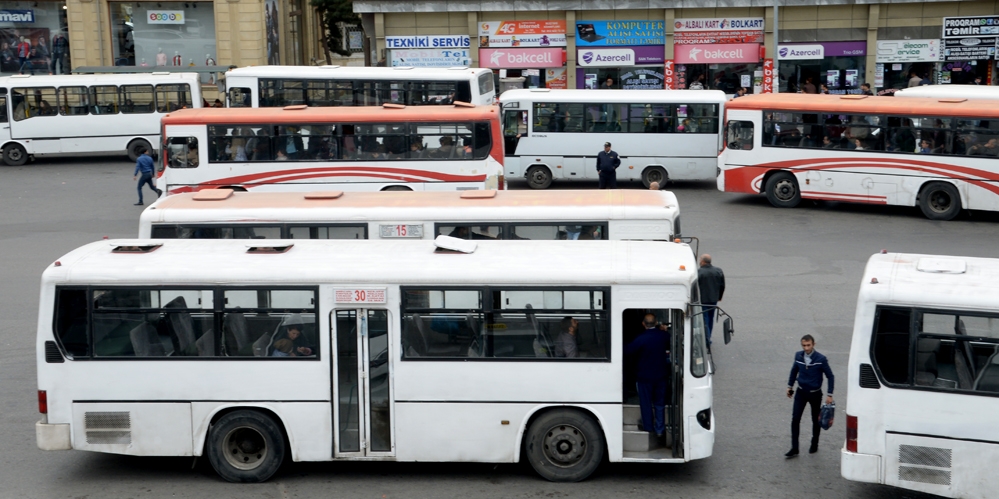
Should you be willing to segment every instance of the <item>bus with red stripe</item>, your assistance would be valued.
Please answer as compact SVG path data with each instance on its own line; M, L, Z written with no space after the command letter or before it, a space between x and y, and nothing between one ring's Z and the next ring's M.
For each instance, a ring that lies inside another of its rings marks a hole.
M313 108L302 105L277 108L190 109L171 113L163 117L162 163L158 169L157 186L169 194L229 187L241 191L312 191L330 189L353 191L408 190L429 191L488 189L504 189L503 168L503 144L497 107L458 103L454 105L417 108L390 104L380 107Z
M898 98L855 95L761 94L736 99L726 104L726 145L719 158L718 189L727 192L764 194L775 207L794 207L805 199L919 207L926 217L936 220L951 220L963 210L999 210L999 109L988 101L960 98Z

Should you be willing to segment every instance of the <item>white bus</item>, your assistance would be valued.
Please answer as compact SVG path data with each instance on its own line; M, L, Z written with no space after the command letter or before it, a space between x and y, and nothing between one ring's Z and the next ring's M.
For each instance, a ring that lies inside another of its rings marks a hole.
M440 235L460 236L467 239L583 240L590 239L673 240L680 237L679 206L675 195L670 191L620 190L554 191L542 193L535 191L379 192L264 193L208 190L163 197L141 213L138 238L170 239L175 238L273 239L385 239L392 238L433 239Z
M584 241L569 245L555 241L466 241L444 237L434 241L278 241L122 240L96 242L74 250L49 266L43 274L37 341L39 403L43 418L36 425L37 446L44 450L72 449L145 456L203 456L229 481L256 482L272 476L287 455L294 461L362 460L424 462L530 462L542 477L556 481L584 480L605 457L612 462L677 463L710 457L716 429L694 255L685 244L643 241ZM672 332L672 363L662 366L672 377L664 437L638 430L638 407L626 381L636 366L623 356L623 338L643 331L642 318L650 312ZM570 319L576 319L576 357L558 357L553 346ZM513 254L545 255L544 265L508 265ZM722 327L731 336L730 319Z
M30 158L46 156L125 153L133 161L146 149L158 152L160 143L160 119L168 112L183 108L201 108L203 103L197 75L192 73L150 73L144 74L69 75L17 75L0 78L0 146L4 163L10 166L23 166Z
M727 97L720 91L622 90L573 90L520 89L504 92L500 97L503 116L507 178L525 178L531 188L545 189L554 181L594 180L598 178L595 161L605 142L610 142L622 160L616 174L619 181L641 180L647 188L652 181L664 185L667 180L715 179L717 171L717 157L722 145L721 119Z
M965 85L926 85L901 89L897 91L892 95L895 97L916 97L946 99L987 99L992 100L999 99L999 87L995 86L981 85Z
M890 253L882 252L869 258L859 293L850 353L846 413L847 440L841 454L841 476L851 480L882 484L954 498L987 499L996 497L999 481L994 465L999 461L999 425L995 424L999 406L999 316L996 305L999 294L999 260L995 259Z
M232 69L224 73L229 107L282 107L290 105L325 106L379 106L386 103L417 106L451 104L457 101L480 105L493 105L496 96L493 74L489 69L460 67L448 68L309 66L284 66L268 65Z

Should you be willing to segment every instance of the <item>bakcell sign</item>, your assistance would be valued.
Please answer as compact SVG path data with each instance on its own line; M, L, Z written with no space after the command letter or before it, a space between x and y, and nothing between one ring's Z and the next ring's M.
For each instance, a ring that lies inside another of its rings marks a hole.
M663 76L664 88L672 90L676 88L675 69L673 60L666 60L664 67Z
M146 15L147 23L150 24L185 24L184 13L183 11L175 10L149 10Z
M541 68L560 67L564 65L564 49L558 48L496 48L491 49L480 49L479 56L480 67L489 68L515 69L522 68Z
M759 44L752 43L744 44L687 45L674 45L674 60L676 64L702 64L759 62L760 53Z
M811 60L824 58L824 49L823 45L817 44L811 44L807 45L782 45L778 47L778 60Z
M773 59L769 58L764 59L763 68L763 76L761 93L774 93L773 90L774 68Z

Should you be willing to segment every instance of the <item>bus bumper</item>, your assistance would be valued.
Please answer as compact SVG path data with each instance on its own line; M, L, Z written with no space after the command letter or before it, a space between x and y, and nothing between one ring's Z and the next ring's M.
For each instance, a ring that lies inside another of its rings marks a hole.
M881 466L881 456L855 453L847 451L844 443L844 447L841 451L841 474L843 478L854 481L872 483L882 483L880 476Z
M40 421L36 423L36 440L38 448L42 450L72 450L70 424L50 424Z

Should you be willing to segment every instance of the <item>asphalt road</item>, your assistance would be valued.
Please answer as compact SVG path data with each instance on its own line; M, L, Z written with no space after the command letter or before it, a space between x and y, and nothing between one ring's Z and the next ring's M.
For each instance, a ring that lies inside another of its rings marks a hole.
M37 419L34 343L40 274L45 266L73 248L96 239L135 236L140 207L136 207L132 164L113 157L83 160L40 161L18 168L0 167L0 429L0 497L83 498L201 497L228 498L357 497L361 498L530 497L816 498L922 498L928 496L846 481L839 476L839 454L844 438L842 411L833 429L824 433L819 453L785 461L783 454L789 447L790 402L784 395L787 374L801 335L810 332L838 375L838 395L845 396L847 359L857 290L867 257L880 250L995 257L995 241L999 239L999 215L977 213L951 222L926 221L916 209L817 203L790 210L772 209L763 198L719 193L711 182L671 184L680 201L684 234L700 237L701 251L711 253L728 278L723 308L735 317L737 335L731 345L716 344L715 407L718 429L713 457L682 465L605 465L594 477L580 484L552 484L539 479L526 464L293 463L285 466L268 484L232 485L219 479L206 462L183 458L139 458L76 452L42 452L35 447L34 424ZM595 184L557 185L552 188L595 188Z

